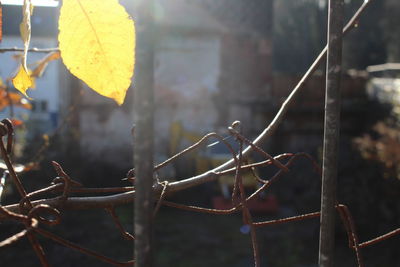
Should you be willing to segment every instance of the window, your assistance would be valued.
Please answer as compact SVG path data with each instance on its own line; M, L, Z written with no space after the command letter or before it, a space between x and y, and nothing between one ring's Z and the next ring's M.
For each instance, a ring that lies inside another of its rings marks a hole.
M32 101L32 111L35 113L41 113L48 112L48 104L46 100L40 100L36 101Z

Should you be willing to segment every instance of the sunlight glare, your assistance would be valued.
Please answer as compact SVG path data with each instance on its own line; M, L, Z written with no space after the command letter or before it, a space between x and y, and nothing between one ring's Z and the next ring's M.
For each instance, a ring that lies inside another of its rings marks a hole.
M34 6L40 6L53 7L57 7L59 4L59 2L54 0L32 0L33 7ZM23 4L23 0L3 0L1 1L2 5L21 5Z

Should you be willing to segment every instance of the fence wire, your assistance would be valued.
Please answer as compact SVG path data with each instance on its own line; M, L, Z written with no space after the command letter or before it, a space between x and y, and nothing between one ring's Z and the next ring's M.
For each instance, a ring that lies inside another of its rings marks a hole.
M288 153L272 156L259 146L259 140L269 136L282 120L289 104L293 102L294 97L322 60L327 50L323 50L299 84L288 98L271 124L266 129L262 136L255 141L251 141L242 134L240 127L240 122L236 122L228 128L228 132L236 141L239 145L238 154L223 137L215 133L207 134L200 140L186 149L154 167L154 173L187 153L199 148L212 138L225 145L232 155L232 167L223 169L215 169L208 172L207 177L208 181L214 180L222 175L233 174L233 188L230 201L233 207L229 209L217 209L179 204L168 200L168 194L185 189L174 187L173 183L157 181L153 186L156 197L154 213L155 218L161 206L166 206L198 213L225 215L236 213L241 213L244 225L249 225L254 262L254 266L261 266L257 229L274 225L306 220L320 217L320 211L313 212L274 220L256 220L248 205L249 201L266 191L275 183L291 170L293 163L300 158L306 158L320 177L321 169L315 160L309 155L305 153ZM124 239L135 240L135 235L127 231L123 226L115 211L115 207L121 204L133 201L135 189L135 170L129 171L127 177L133 186L106 188L87 188L71 178L57 162L53 162L53 167L58 175L48 187L28 193L24 187L10 160L13 142L13 127L9 120L3 120L0 124L0 153L6 164L10 177L17 188L21 199L18 204L6 206L0 206L0 220L11 220L17 224L22 225L24 229L12 236L0 242L0 248L14 244L24 238L28 239L42 266L51 266L38 237L43 237L69 248L115 266L131 266L135 264L134 259L125 262L117 261L106 256L69 241L47 230L43 226L48 225L52 226L62 223L62 213L66 210L80 205L79 201L71 197L71 193L78 193L85 197L89 193L119 193L114 195L107 196L100 200L101 196L83 208L105 208L116 225L116 229ZM352 214L348 207L341 203L336 203L335 208L348 237L348 246L352 251L359 267L365 266L362 254L363 249L393 237L400 234L400 227L366 241L361 241L356 228ZM246 193L243 182L243 171L267 166L274 166L279 169L272 177L261 177L253 170L253 179L262 185L250 194ZM370 1L365 1L344 29L345 33L353 28L358 18ZM249 164L245 161L246 153L251 150L262 157L262 161ZM57 193L58 197L38 200L37 197L47 196L48 193ZM193 187L205 181L187 179L193 181ZM229 1L224 1L224 9Z
M179 204L166 200L169 187L169 182L159 182L154 186L162 189L157 201L154 216L155 217L161 205L193 212L210 214L225 215L236 213L242 213L243 224L249 226L255 266L260 266L260 254L257 237L257 229L274 225L317 218L321 215L319 211L274 220L256 221L248 206L249 202L263 192L269 189L271 185L279 181L283 175L288 173L294 162L300 158L307 159L316 173L320 176L321 170L316 161L309 155L305 153L286 153L273 157L245 137L234 127L229 127L228 131L237 141L240 145L239 153L237 154L229 143L222 137L215 133L211 133L205 136L199 141L168 160L154 167L155 172L188 152L199 148L212 138L222 142L231 152L236 165L232 168L214 173L216 177L228 174L234 174L234 186L231 197L232 209L217 209ZM22 231L0 242L0 248L14 243L25 237L29 239L31 245L41 262L42 266L50 266L37 236L41 236L50 239L59 244L115 266L130 266L134 265L134 260L123 262L116 261L96 252L69 241L42 228L41 225L56 225L61 223L61 216L71 193L81 193L129 192L133 191L135 187L103 188L86 188L69 177L58 163L52 162L58 175L50 186L30 193L26 193L17 175L10 166L10 175L18 186L21 200L17 207L18 213L12 211L6 207L0 206L1 219L11 220L26 227ZM335 208L347 233L349 248L353 250L358 266L364 266L362 254L362 249L388 239L400 233L400 227L394 230L367 241L361 242L351 213L346 205L337 202ZM250 194L246 194L243 184L243 171L261 167L274 166L279 169L271 178L260 177L253 172L255 180L263 185ZM115 205L110 205L107 209L122 237L128 240L135 240L134 235L125 230L115 212ZM246 164L243 157L242 149L243 145L250 145L256 153L262 156L265 160L250 164ZM53 205L41 204L33 199L50 192L60 192ZM7 164L11 164L8 151L6 144L0 138L0 150ZM6 126L8 122L4 121L0 125L1 133L11 138L9 134L12 129ZM130 180L134 185L134 170L130 170Z

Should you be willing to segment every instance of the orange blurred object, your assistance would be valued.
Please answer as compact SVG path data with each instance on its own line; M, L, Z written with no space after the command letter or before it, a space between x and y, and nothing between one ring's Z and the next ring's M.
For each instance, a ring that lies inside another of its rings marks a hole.
M11 121L14 127L17 127L23 125L23 121L21 120L15 119L11 119Z

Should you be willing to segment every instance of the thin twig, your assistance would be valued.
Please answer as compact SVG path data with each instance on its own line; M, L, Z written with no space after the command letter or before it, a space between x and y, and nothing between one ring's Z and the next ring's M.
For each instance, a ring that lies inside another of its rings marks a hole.
M116 213L114 207L111 207L106 209L106 211L109 213L118 229L121 233L123 237L127 240L135 240L135 237L131 234L125 230Z
M45 267L50 267L50 266L45 255L45 253L42 247L34 234L30 232L28 232L27 235L29 242L30 240L31 245L33 248L40 261L42 266Z
M287 171L289 167L300 154L290 154L280 155L279 159L290 158L284 165L260 148L258 144L271 135L279 125L293 100L295 96L318 66L325 55L326 50L323 50L320 55L286 100L270 125L252 142L239 134L233 133L239 139L240 147L238 157L231 148L232 159L226 163L201 175L166 185L161 188L156 185L151 189L158 198L155 214L161 204L188 209L195 211L219 214L226 214L237 211L242 210L244 222L250 226L254 257L256 266L260 266L259 252L256 237L256 227L286 222L302 220L320 216L319 212L300 215L288 218L262 222L253 222L252 216L247 205L248 201L267 188ZM134 187L104 189L98 188L74 188L74 181L69 178L58 164L57 172L63 180L63 193L61 198L65 201L60 201L60 197L30 202L30 198L46 192L61 190L60 184L48 187L43 190L38 190L27 195L20 183L22 190L19 190L24 202L28 202L31 210L28 216L16 214L9 210L17 209L14 204L4 208L0 206L0 219L5 218L25 222L27 229L7 239L7 242L15 242L26 234L44 267L48 265L44 252L31 230L61 244L97 258L101 260L117 266L131 266L135 261L123 263L115 261L90 250L81 247L44 230L33 227L33 222L40 218L39 212L49 212L58 219L52 221L47 220L48 224L59 223L59 213L56 208L61 207L66 209L71 208L94 208L131 202L135 196ZM187 206L171 203L164 201L168 186L168 194L209 181L214 180L223 174L235 172L235 182L238 186L240 199L240 203L229 210L218 210ZM246 197L241 174L242 170L258 166L276 164L280 169L269 181L262 180L264 184L250 196ZM349 230L360 267L359 248L378 242L398 234L400 229L391 232L370 241L359 244L354 225L349 211L342 208L342 212L345 216L344 224ZM265 161L242 166L243 158L250 150L254 150L269 158ZM124 193L110 196L92 197L69 197L69 193L74 192L86 193L91 192L120 192L129 191ZM372 0L365 2L345 27L344 33L353 28L358 18L362 12ZM185 153L198 147L205 139L155 167L156 170L166 165ZM124 232L113 207L110 212L120 230ZM39 49L33 48L31 52L51 52L58 49ZM23 51L16 48L2 48L0 52ZM1 139L2 155L8 155L10 150L5 148ZM11 173L12 167L11 160L7 166ZM243 143L249 144L247 148L243 151ZM44 203L51 204L51 206L43 206ZM9 138L9 144L13 141Z
M345 225L347 225L349 241L350 239L352 243L351 249L352 248L354 249L357 261L358 267L365 267L364 262L361 254L358 237L355 226L354 221L348 207L342 204L337 204L336 208L340 215Z
M54 241L64 246L78 251L82 253L96 258L100 260L111 264L115 266L133 266L134 262L132 259L132 261L124 262L119 262L104 256L98 253L80 246L51 233L45 230L38 228L33 230L41 235Z
M28 49L28 52L42 53L46 53L55 52L59 51L59 48L37 48L36 47ZM6 48L0 48L0 53L11 52L24 52L24 48L12 47L8 47Z
M158 199L157 203L155 209L154 207L153 217L157 217L156 216L166 195L167 190L168 186L168 181L165 181L160 183L161 184L163 188L159 198Z
M161 163L157 165L154 169L155 171L160 169L164 167L174 161L179 157L183 156L183 155L200 147L200 146L211 138L215 138L226 146L232 155L236 155L235 154L233 147L227 142L225 138L224 138L220 135L216 133L212 132L212 133L207 134L204 136L198 141L197 142L178 153Z
M367 241L364 242L359 244L359 247L362 248L381 242L389 238L393 237L397 235L400 235L400 228L398 228L392 231L377 237L371 240Z
M273 120L270 124L252 143L258 145L273 133L287 111L290 105L294 100L295 97L317 68L324 58L326 53L326 47L325 47L296 86L283 104ZM130 192L109 196L96 197L78 198L70 198L66 203L69 208L81 209L94 208L105 208L108 204L117 205L132 202L135 192ZM172 193L196 186L216 179L219 177L218 172L222 172L233 166L234 161L231 160L213 169L202 174L185 179L170 183L169 192ZM374 0L370 0L368 1L364 1L360 8L356 12L344 28L343 32L346 34L353 29L361 15L365 10ZM55 199L44 199L34 203L39 203L54 204ZM247 147L243 152L243 155L248 154L251 147ZM6 206L11 210L15 209L15 205ZM111 201L110 204L106 202ZM259 164L265 164L264 162ZM160 193L162 191L154 193Z
M326 45L298 83L291 92L282 105L272 121L253 141L252 144L259 145L274 133L282 121L289 108L307 81L311 78L313 73L314 73L325 58L327 50ZM177 189L181 190L198 185L213 179L215 172L221 171L234 166L234 160L229 160L223 164L205 173L183 180L176 184ZM375 0L364 1L364 2L352 17L344 28L343 33L344 35L351 31L355 26L360 16L371 3L375 1ZM244 157L251 152L252 149L249 145L243 152Z
M312 212L314 213L303 214L301 215L284 218L266 221L260 222L256 222L252 224L258 227L263 227L263 226L279 224L296 221L301 221L307 219L313 218L317 218L320 216L320 212Z
M229 132L234 136L239 139L243 142L250 146L251 148L266 158L270 160L271 160L272 164L273 164L277 167L287 172L289 171L284 165L277 160L275 159L261 148L248 139L242 135L237 131L231 127L229 127Z
M69 197L64 204L64 209L76 209L74 210L99 208L103 209L109 207L131 203L134 199L136 191L126 188L127 192L107 196L79 197ZM305 153L294 154L286 153L275 157L275 159L292 158L285 164L287 167L293 164L294 160L303 157L310 159L309 155ZM47 204L54 207L59 207L59 198L50 198L46 199L43 199L32 201L32 205ZM260 192L268 187L280 176L285 173L280 169L275 176L270 179L268 184L264 185L255 191L249 198L253 198ZM180 191L179 181L169 183L168 194ZM254 166L269 165L273 163L269 160L260 163L256 163L243 166L242 169L246 169ZM235 171L235 169L229 169L218 173L214 173L211 181L225 174ZM4 207L11 211L18 211L19 204L12 204ZM161 192L162 188L158 187L154 187L154 194L159 196ZM90 189L78 188L77 187L76 192L90 192ZM319 174L319 168L313 160L312 163ZM0 220L7 218L0 213ZM121 192L126 189L121 188Z
M240 194L240 202L243 208L242 207L243 220L245 224L249 225L250 229L251 240L252 244L254 261L255 267L259 267L261 263L260 262L260 256L258 244L257 239L257 234L256 229L253 224L253 219L249 209L247 205L247 201L242 179L241 170L240 166L241 166L243 158L242 157L243 141L239 139L239 150L238 163L235 177L235 181L238 181L239 190ZM281 170L287 171L288 170L284 165Z
M18 241L27 235L28 231L26 229L0 242L0 248L10 245L17 242Z

